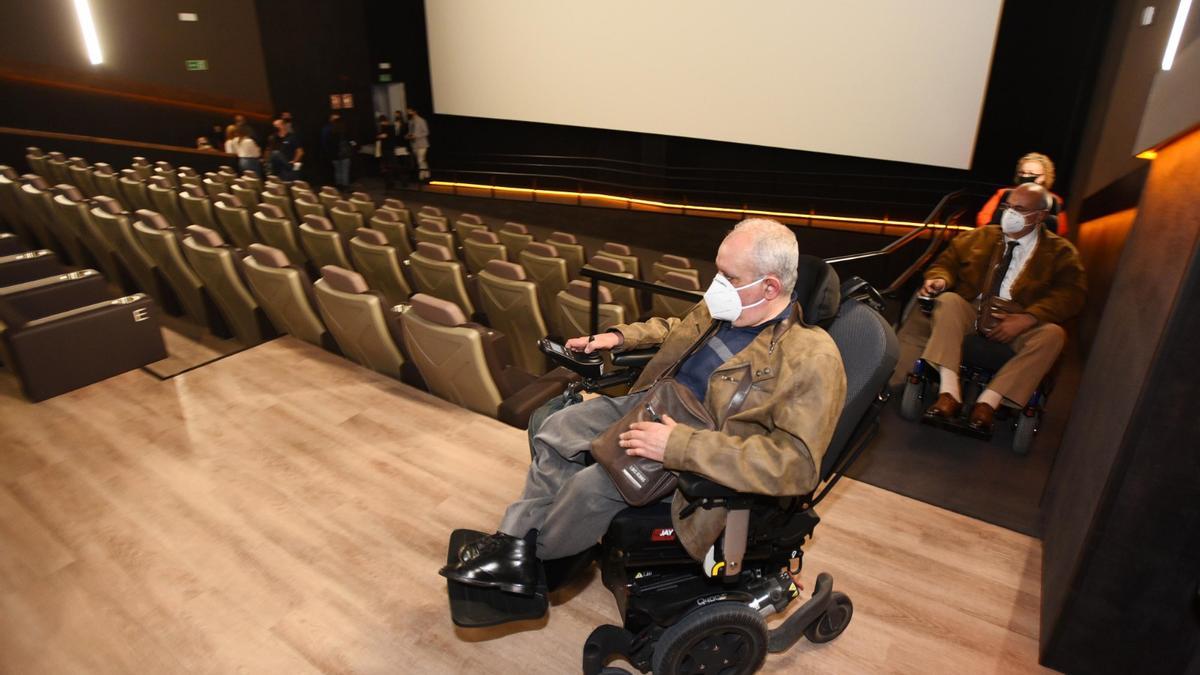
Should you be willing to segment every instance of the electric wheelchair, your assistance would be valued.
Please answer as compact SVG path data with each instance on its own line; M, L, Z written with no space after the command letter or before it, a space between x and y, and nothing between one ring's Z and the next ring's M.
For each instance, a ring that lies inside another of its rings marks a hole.
M910 421L920 421L983 440L990 440L995 432L977 430L968 424L969 412L980 394L1003 365L1016 355L1010 346L990 340L978 334L971 334L964 339L959 373L963 400L960 414L953 418L931 418L924 415L925 410L937 396L939 377L938 368L918 358L906 378L900 406L901 416ZM997 412L997 422L1003 421L1005 415L1011 418L1012 452L1022 455L1028 454L1041 423L1046 401L1052 389L1058 364L1042 380L1028 401L1021 409L1013 409L1004 404ZM932 314L933 298L920 296L917 300L921 313L928 315Z
M615 517L599 545L566 559L544 561L539 572L539 591L531 597L447 582L452 619L459 627L481 627L542 617L548 609L548 593L565 585L594 562L600 566L603 583L613 594L624 623L596 627L583 647L582 670L586 675L627 673L606 664L621 657L644 673L754 673L769 653L785 652L802 637L818 643L833 640L848 626L854 609L849 596L833 590L833 578L825 572L817 577L812 595L776 629L768 630L765 617L786 610L800 596L796 583L803 556L802 545L820 520L814 509L874 434L880 412L888 398L887 381L898 360L898 344L892 328L875 309L856 298L870 296L861 280L852 279L842 288L833 269L820 259L802 255L796 289L806 323L825 327L841 351L847 378L846 404L820 468L821 484L811 494L782 497L738 493L700 475L681 473L678 486L690 499L689 509L728 508L727 528L702 564L691 558L675 537L668 502L624 510ZM573 354L543 341L544 350L553 360L581 375L562 395L544 405L530 420L530 437L549 414L578 400L581 391L609 391L632 382L654 353L650 349L614 354L609 368L598 355ZM456 529L450 540L447 563L453 563L462 546L486 534Z

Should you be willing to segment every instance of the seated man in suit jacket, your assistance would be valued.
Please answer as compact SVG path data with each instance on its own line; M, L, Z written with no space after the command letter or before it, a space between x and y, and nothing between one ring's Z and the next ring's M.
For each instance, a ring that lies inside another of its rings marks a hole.
M1079 313L1086 297L1086 276L1075 246L1045 227L1051 195L1040 185L1028 182L1013 189L999 226L989 225L957 236L926 273L922 294L936 296L931 322L933 331L921 358L940 369L940 395L925 414L934 417L954 417L962 407L958 374L964 337L975 331L979 304L994 295L1021 305L1023 312L1006 314L985 337L1011 346L1016 355L998 371L972 409L969 420L971 427L990 432L995 411L1004 399L1023 407L1057 358L1066 339L1062 324Z

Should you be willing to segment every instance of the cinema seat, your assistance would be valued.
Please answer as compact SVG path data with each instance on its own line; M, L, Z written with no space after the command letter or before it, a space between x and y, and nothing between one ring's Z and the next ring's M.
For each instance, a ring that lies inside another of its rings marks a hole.
M209 198L214 199L221 194L229 190L230 184L223 179L211 178L205 177L202 182L202 187Z
M0 214L10 230L16 234L31 247L40 247L46 245L41 240L37 232L28 222L22 203L24 198L18 194L21 186L20 179L10 167L0 167Z
M47 175L49 171L46 165L47 159L45 152L40 148L33 146L28 146L26 150L25 158L30 172L39 175Z
M141 181L146 181L154 175L154 167L149 163L145 157L135 156L131 162L131 169Z
M353 192L348 202L352 209L362 214L363 221L368 221L374 213L376 209L376 205L367 193L359 192Z
M237 341L252 346L276 335L265 313L247 287L238 270L238 252L227 246L215 230L197 225L191 225L186 228L187 235L183 240L183 251L191 268L202 281L206 292L216 306Z
M57 255L49 249L37 249L4 256L0 256L0 286L23 283L64 273L64 269Z
M79 158L68 161L68 170L72 183L79 188L85 197L92 198L102 194L93 177L92 172L92 168Z
M120 278L115 272L115 261L103 245L91 222L88 204L79 188L68 185L60 185L55 188L51 204L55 220L63 232L71 236L66 246L73 251L72 256L80 266L97 266L104 272L105 276L115 281Z
M562 232L553 232L545 241L554 246L559 256L565 260L567 264L569 278L573 280L579 278L579 272L586 260L586 253L583 245L579 244L575 236L571 234Z
M334 186L323 186L317 195L320 202L327 211L332 209L338 202L344 200L341 194Z
M227 193L222 193L213 202L213 210L221 231L235 246L244 250L257 241L249 212L242 205L241 201L234 195Z
M394 212L397 216L399 221L409 226L412 226L412 217L410 209L401 200L394 198L385 198L383 204L378 210L388 210Z
M295 226L299 222L290 197L285 186L278 184L268 184L264 189L260 197L261 203L268 204L275 206L279 209L283 217Z
M420 207L417 214L417 218L424 217L433 217L442 218L444 215L440 208L434 206L426 205Z
M633 320L637 320L640 314L640 310L636 289L629 287L601 281L601 286L608 289L611 294L613 302L624 307L626 316ZM609 256L595 255L585 267L594 269L612 274L633 279L633 275L626 271L622 262L617 258Z
M527 226L520 223L506 222L497 232L499 239L505 245L510 262L519 262L520 252L533 241L533 236L529 234Z
M639 259L632 252L629 246L612 242L605 242L595 256L609 257L617 260L621 262L625 272L631 274L633 279L641 279Z
M287 255L292 264L303 266L307 263L307 257L298 241L297 228L284 216L282 210L273 204L263 203L257 206L252 217L257 237L257 241L282 251Z
M467 289L467 282L462 263L456 261L450 251L443 246L427 242L419 242L414 252L409 258L409 270L414 291L457 304L465 315L470 316L475 313L475 308Z
M448 229L443 219L425 218L419 218L417 227L412 231L415 242L427 242L445 247L452 252L456 250L456 246L453 234Z
M237 197L240 202L247 208L251 208L259 203L259 198L260 192L245 186L245 179L239 179L239 182L230 187L230 193Z
M590 325L590 281L576 280L569 283L567 290L560 292L557 297L560 337L566 339L593 334ZM599 324L596 332L603 332L617 325L626 323L627 317L624 307L613 302L609 288L599 287Z
M114 298L102 276L94 270L81 270L0 288L0 357L19 380L24 395L32 401L41 401L167 357L158 320L158 309L149 295L137 294Z
M314 287L320 314L342 353L351 360L374 371L415 384L421 379L413 366L407 364L399 310L385 305L381 295L370 290L362 276L355 272L332 266L321 268L321 279L315 282Z
M299 228L299 235L301 244L312 266L317 269L330 265L351 269L343 244L342 236L335 230L329 220L320 216L310 215L305 217Z
M186 225L198 225L221 233L223 237L227 235L215 217L212 204L209 198L199 190L195 190L198 195L185 190L177 194Z
M49 152L47 156L46 167L50 175L42 175L46 180L52 184L61 184L70 182L70 177L67 169L68 161L66 157L60 152Z
M147 191L143 178L134 169L123 169L119 181L121 197L120 201L126 208L135 210L144 209L148 210L154 208Z
M667 296L659 294L653 294L650 315L656 317L683 317L695 306L696 302ZM695 277L675 272L669 272L658 280L657 283L674 288L700 293L700 287Z
M518 428L525 428L531 411L562 390L568 378L558 370L540 379L509 364L505 358L505 337L497 331L469 322L458 305L418 293L411 300L411 307L401 315L404 328L403 335L407 349L431 392L441 398L481 414L496 418Z
M416 223L417 227L424 225L430 229L441 231L450 232L450 225L447 218L440 216L433 216L425 214L419 214Z
M157 175L152 178L146 187L146 191L153 206L152 210L162 215L172 227L181 228L189 224L180 207L178 198L177 187L169 182L164 176Z
M468 235L473 232L482 231L488 231L487 226L483 224L479 217L472 214L463 214L453 223L453 230L457 236L459 241L465 241Z
M498 260L507 261L506 247L500 242L498 237L495 233L485 230L470 233L463 240L463 259L469 273L478 274L490 260Z
M350 254L355 268L364 278L370 288L381 293L388 304L393 306L406 302L412 293L409 285L403 273L402 259L395 247L391 246L383 233L372 229L360 228L349 243Z
M366 219L347 200L340 200L329 211L333 225L339 234L348 240L360 228L365 226Z
M394 247L402 259L406 259L412 254L412 244L408 234L408 228L405 222L399 218L395 211L387 208L379 208L370 219L370 228L380 232L386 237L389 244Z
M242 260L248 287L278 333L291 335L299 339L335 352L340 352L317 312L315 295L307 274L299 267L291 264L283 252L271 247L256 243L250 245L247 255Z
M243 172L234 182L247 190L252 190L256 196L253 203L258 203L257 195L261 193L264 186L263 180L253 170L248 170Z
M106 197L97 197L91 210L92 219L107 247L111 250L132 282L134 287L152 297L170 313L182 312L178 301L165 283L154 260L135 239L129 215L117 200Z
M162 215L150 210L140 210L135 213L137 219L133 224L134 235L138 243L155 262L159 271L180 302L186 316L193 322L206 328L220 337L231 337L229 329L206 290L204 282L189 265L183 255L179 233L169 225Z
M518 261L537 288L540 307L544 315L549 313L554 306L558 293L566 289L569 279L566 261L557 255L557 251L553 245L539 242L530 242L518 256Z
M41 177L28 175L23 177L24 181L17 192L21 215L25 218L26 226L32 230L44 247L54 250L68 263L78 262L66 245L67 238L61 230L53 214L49 187Z
M121 194L119 182L119 176L110 165L103 163L98 163L92 166L92 177L98 190L98 194L92 196L105 196L119 200L121 199Z
M500 260L491 260L478 275L478 294L481 311L487 316L489 325L507 336L513 363L528 373L539 375L547 370L547 360L537 343L549 333L539 303L537 286L526 278L525 270L519 265Z
M668 274L673 273L692 278L699 284L699 272L691 266L691 262L687 258L668 254L664 254L651 265L650 280L657 283Z
M301 192L294 197L293 204L301 221L307 216L318 216L323 218L327 217L327 212L324 206L311 193Z

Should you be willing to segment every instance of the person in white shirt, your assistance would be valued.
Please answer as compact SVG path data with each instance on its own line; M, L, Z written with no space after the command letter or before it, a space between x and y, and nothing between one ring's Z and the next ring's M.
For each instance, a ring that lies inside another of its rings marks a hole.
M408 131L407 138L415 155L418 168L418 177L420 181L427 181L431 178L427 159L427 154L430 146L428 125L425 119L419 115L413 107L407 107L408 121Z
M262 178L261 150L256 141L245 132L243 127L235 125L229 125L226 130L225 153L237 155L239 171L253 171L257 177Z
M1081 312L1086 296L1086 276L1078 252L1072 244L1045 226L1051 197L1046 188L1030 182L1013 189L999 225L990 225L958 235L925 274L922 295L936 296L931 321L931 335L921 359L939 369L939 399L925 412L928 418L950 418L958 415L962 406L959 377L964 337L976 332L980 306L995 296L1014 303L1022 310L991 315L1000 321L982 335L989 340L1009 345L1015 354L994 375L970 411L969 426L981 431L991 431L996 409L1005 401L1017 407L1024 407L1063 349L1066 334L1061 325Z

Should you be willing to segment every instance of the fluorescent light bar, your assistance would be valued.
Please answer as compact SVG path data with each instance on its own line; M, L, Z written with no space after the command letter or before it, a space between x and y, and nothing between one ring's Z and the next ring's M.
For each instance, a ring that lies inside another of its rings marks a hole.
M92 15L89 0L74 0L74 5L86 47L90 63L94 65L101 64L103 60L98 37Z
M1162 70L1168 71L1172 68L1181 37L1190 9L1192 2L1191 0L1180 0L1180 2L1164 55L1162 63Z

